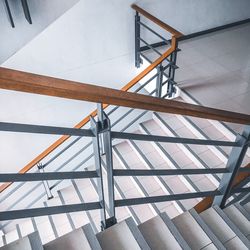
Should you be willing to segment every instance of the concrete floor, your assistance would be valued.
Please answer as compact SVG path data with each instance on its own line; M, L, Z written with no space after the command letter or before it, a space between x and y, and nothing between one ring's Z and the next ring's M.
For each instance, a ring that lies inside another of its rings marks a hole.
M179 86L187 91L203 105L247 114L250 114L250 97L249 99L250 90L250 23L238 26L181 42L179 47L183 50L178 55L177 63L180 68L176 73L176 80Z

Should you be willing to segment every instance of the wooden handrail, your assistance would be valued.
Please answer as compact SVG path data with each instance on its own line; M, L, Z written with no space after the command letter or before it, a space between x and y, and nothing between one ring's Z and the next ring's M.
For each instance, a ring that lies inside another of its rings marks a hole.
M122 91L93 85L44 76L13 70L2 68L0 68L0 88L4 89L43 95L59 97L76 100L88 101L98 103L106 103L106 104L146 110L176 114L185 115L202 118L242 124L250 124L250 115L243 114L229 111L222 110L191 104L170 100L157 98L140 94Z
M213 203L214 197L207 197L205 198L197 204L194 208L198 214L199 213L200 213L211 207ZM243 181L249 177L250 177L250 173L248 172L240 172L235 179L232 186L235 187ZM244 167L246 168L250 168L250 164Z
M175 29L169 25L168 25L157 18L146 11L135 4L132 4L131 7L139 13L146 17L153 22L165 30L169 32L174 36L177 38L178 38L184 35L183 34Z

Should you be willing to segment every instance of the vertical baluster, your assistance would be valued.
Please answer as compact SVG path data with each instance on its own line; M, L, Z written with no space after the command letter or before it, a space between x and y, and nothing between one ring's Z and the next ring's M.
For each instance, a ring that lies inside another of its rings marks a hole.
M91 127L92 132L94 133L95 137L92 138L94 154L95 164L96 170L98 175L97 182L98 192L99 200L102 206L102 209L100 209L101 217L102 224L106 222L106 216L104 199L103 180L101 166L100 143L99 145L99 124L95 121L93 117L90 117Z
M97 171L99 174L98 183L98 191L100 200L102 204L103 208L101 216L102 222L102 229L108 228L116 223L115 211L114 200L114 191L113 168L112 148L111 141L111 126L110 121L106 114L104 113L102 108L102 104L98 104L97 113L98 119L97 123L92 117L91 122L92 131L94 132L95 136L93 140L95 159ZM107 166L106 176L104 174L104 170L101 161L102 155L104 159ZM100 143L102 140L102 150L100 147ZM107 179L104 181L104 175Z
M178 41L176 41L176 46L175 50L170 56L170 62L171 64L169 68L169 73L168 90L168 97L172 98L176 90L175 89L175 85L174 87L175 81L174 82L175 78L175 74L176 66L177 57L178 45Z
M239 168L240 168L246 153L249 146L250 138L250 126L246 126L242 134L237 136L236 139L240 146L238 147L234 147L231 152L226 167L229 172L224 174L223 175L218 189L221 193L221 195L215 197L214 200L213 205L217 205L223 208L225 207L227 200L230 196L232 187L234 180L237 175Z
M138 69L139 68L141 63L140 52L140 17L138 12L136 12L135 19L135 65Z
M162 97L162 90L163 78L164 66L163 68L162 64L157 67L157 72L158 76L157 74L156 85L156 96L160 98Z
M53 197L49 184L50 183L46 180L42 181L43 183L43 185L45 189L47 195L47 199L49 200L53 198ZM45 166L41 163L40 163L38 164L37 165L37 166L40 172L43 173L45 172L44 169Z
M15 28L15 26L13 18L9 4L8 0L4 0L6 9L6 11L8 15L9 20L12 27L13 28Z

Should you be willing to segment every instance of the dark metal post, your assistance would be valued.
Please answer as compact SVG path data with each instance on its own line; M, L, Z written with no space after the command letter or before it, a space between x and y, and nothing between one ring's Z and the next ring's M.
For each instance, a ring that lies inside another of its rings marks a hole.
M139 68L141 63L140 52L140 17L138 12L136 12L135 19L135 65L138 69Z
M160 98L162 97L162 91L163 75L164 67L161 65L160 64L157 68L157 72L156 87L156 96Z
M43 180L45 181L42 181L47 195L47 198L48 200L54 198L51 192L48 181L47 180ZM38 163L37 166L40 172L43 173L45 172L44 169L45 166L41 163Z
M13 29L14 27L15 29L15 26L12 14L10 8L8 0L4 0L6 8L6 9L10 23Z
M109 214L110 218L107 220L107 224L106 227L112 226L113 225L117 223L117 221L115 215L115 206L114 202L115 198L114 189L114 185L113 166L113 160L112 149L111 130L111 126L109 118L108 118L105 113L105 120L106 128L104 131L103 135L104 143L104 147L106 162L107 171L106 173L107 179L108 199L106 202L108 204L109 208Z
M171 65L169 67L169 77L167 93L168 93L168 97L172 97L175 92L175 87L174 89L175 80L174 82L175 76L175 71L177 67L176 65L177 57L178 46L178 42L176 42L176 48L174 52L170 55L170 61Z
M238 135L235 140L240 143L241 147L234 147L231 152L226 167L229 172L230 173L225 173L222 178L218 189L221 193L221 195L215 197L214 200L213 204L216 205L221 206L219 207L224 208L226 204L227 200L230 196L232 185L240 167L243 161L245 155L249 146L250 138L250 126L246 126L246 127L243 132L242 135Z
M32 21L30 13L28 4L27 0L21 0L22 5L24 13L26 20L30 23L28 24L32 24Z
M96 122L93 117L90 117L91 127L92 132L94 133L95 137L92 138L93 147L94 153L95 165L98 176L97 180L97 184L99 200L102 206L102 209L100 210L101 214L101 218L102 222L106 222L106 218L105 205L104 199L103 180L102 174L101 157L100 153L99 136L99 132L100 128L99 127L99 123Z
M112 147L111 140L111 127L110 120L104 112L102 108L102 104L98 104L97 113L98 117L98 121L96 124L97 130L96 137L96 141L94 146L95 150L94 152L96 161L98 164L100 172L100 179L98 191L101 195L103 208L102 225L102 229L105 229L113 225L117 222L115 215L114 194L114 188L113 165ZM101 161L102 156L106 166L106 171L104 166L102 166ZM100 142L102 142L102 150L100 150ZM92 117L92 123L95 122ZM103 179L106 178L106 180Z
M102 104L98 103L97 106L97 114L98 120L100 127L101 130L105 129L104 128L104 113L103 109ZM105 154L104 149L104 139L103 134L102 132L99 136L100 142L100 147L101 155L104 155Z

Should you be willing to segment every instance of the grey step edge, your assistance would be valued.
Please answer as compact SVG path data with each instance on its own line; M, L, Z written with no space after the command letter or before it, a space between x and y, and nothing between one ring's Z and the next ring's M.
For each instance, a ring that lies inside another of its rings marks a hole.
M134 237L141 249L146 250L150 250L150 248L142 235L140 231L136 225L133 219L131 217L125 220L125 221L127 225L132 233Z
M246 211L250 214L250 203L246 203L248 204L244 204L242 205ZM240 202L240 204L241 204L241 203Z
M249 241L245 236L239 229L229 218L218 206L215 206L213 207L214 209L225 222L236 235L242 242L244 245L250 249L250 243Z
M234 204L234 205L239 211L239 213L240 211L242 215L245 216L248 221L250 221L250 215L244 207L237 203Z
M207 235L210 239L216 248L222 250L226 250L226 249L221 242L212 231L205 222L195 210L194 208L188 211L190 212L190 213L195 220Z
M91 248L92 249L97 250L101 250L101 247L99 243L93 230L91 225L89 224L87 224L83 226L82 229L86 237Z
M42 250L44 249L42 243L40 236L38 232L39 231L36 231L32 233L27 236L29 239L31 247L32 250Z
M159 215L164 222L165 224L176 240L181 247L182 249L187 250L191 250L191 249L174 224L166 213L162 213Z
M26 250L28 246L28 249L35 250L44 250L40 236L38 232L39 231L36 231L26 236L15 241L11 242L8 244L4 244L4 246L0 247L0 249L8 250L13 249L17 249L17 247L21 249L19 250L23 250L19 247L23 246L24 243L25 245L25 248ZM30 244L28 245L27 246L26 244Z

